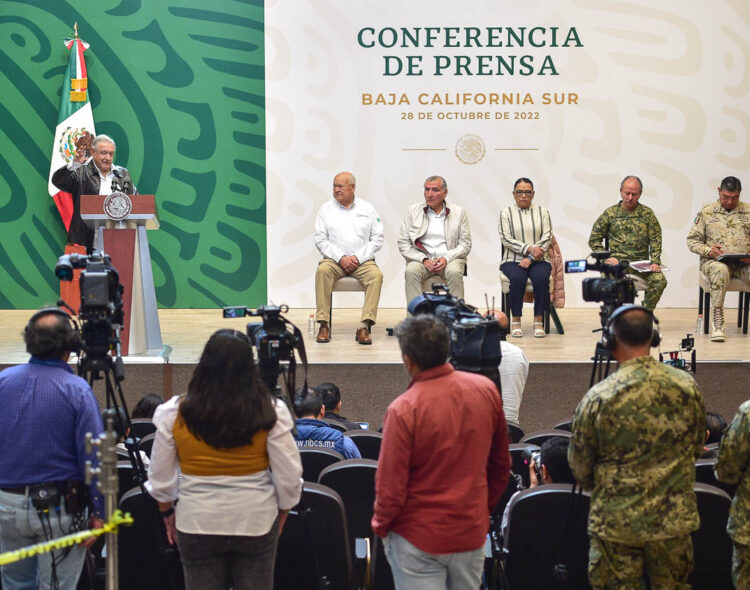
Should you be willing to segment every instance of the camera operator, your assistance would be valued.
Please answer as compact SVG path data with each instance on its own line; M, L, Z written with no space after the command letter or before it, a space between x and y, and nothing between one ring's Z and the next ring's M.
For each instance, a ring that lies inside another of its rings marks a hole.
M540 451L528 465L530 480L529 489L545 484L558 483L565 483L572 484L576 482L569 466L567 456L569 444L569 437L557 436L547 439L542 445ZM510 498L503 514L501 528L503 536L505 536L509 519L510 505L513 498L524 490L519 490Z
M589 577L592 588L640 588L645 568L654 588L688 589L687 579L692 567L692 546L690 532L698 528L699 520L694 491L695 473L694 461L702 454L706 431L706 415L703 397L693 378L686 372L660 363L650 355L650 347L658 345L660 336L654 325L653 312L643 307L625 304L613 312L603 329L601 346L611 351L619 366L619 371L590 388L579 404L574 415L568 457L571 470L584 489L592 490L588 529L590 538Z
M32 356L28 363L7 369L0 374L0 450L0 549L2 553L62 536L85 527L88 491L84 483L85 461L93 458L84 452L85 434L90 431L96 437L103 431L97 401L86 381L75 375L67 363L70 353L80 346L80 336L66 312L50 307L33 314L23 332L26 349ZM54 588L74 590L80 575L85 555L85 546L73 546L2 566L2 588ZM90 525L101 528L102 499L93 483L89 488L96 507L96 516L92 516ZM85 545L95 542L93 537Z

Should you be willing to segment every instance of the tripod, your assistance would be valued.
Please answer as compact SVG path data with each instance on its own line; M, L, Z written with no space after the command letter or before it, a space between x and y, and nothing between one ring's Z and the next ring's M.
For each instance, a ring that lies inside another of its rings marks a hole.
M147 473L141 456L139 440L129 434L132 424L121 384L124 379L124 367L119 346L119 336L115 332L116 358L109 354L99 355L84 355L79 362L79 375L87 381L92 388L95 381L105 380L107 422L117 426L118 431L125 437L124 442L134 473L134 479L144 497L149 497L145 487ZM106 589L117 590L119 583L118 542L116 533L106 533L107 562L106 577ZM149 504L151 508L149 518L154 524L153 531L159 551L167 558L175 556L175 551L167 544L162 521L156 503L153 499ZM118 494L111 494L106 497L106 516L109 517L116 511ZM171 567L167 567L168 577L172 590L176 590L177 586L174 580Z
M595 353L592 359L593 363L589 386L589 388L600 381L604 379L608 376L612 357L611 351L603 347L601 342L597 342L595 349Z

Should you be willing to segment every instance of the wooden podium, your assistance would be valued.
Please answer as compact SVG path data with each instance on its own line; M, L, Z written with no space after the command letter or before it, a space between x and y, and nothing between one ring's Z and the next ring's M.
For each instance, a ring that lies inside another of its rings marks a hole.
M124 324L120 333L122 356L133 355L161 356L163 349L148 240L146 231L160 228L154 195L139 195L126 195L132 205L129 212L124 217L115 219L105 211L105 202L109 195L81 195L80 208L82 218L87 225L96 231L95 248L110 256L112 264L119 273L119 279L124 288L123 298Z

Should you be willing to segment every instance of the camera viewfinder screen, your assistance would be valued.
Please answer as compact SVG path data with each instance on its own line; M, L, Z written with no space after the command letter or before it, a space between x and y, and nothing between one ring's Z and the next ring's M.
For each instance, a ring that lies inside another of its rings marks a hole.
M244 307L224 307L223 310L223 318L234 318L245 317L246 311Z
M565 272L567 273L586 272L586 259L581 260L572 260L566 261L565 266Z

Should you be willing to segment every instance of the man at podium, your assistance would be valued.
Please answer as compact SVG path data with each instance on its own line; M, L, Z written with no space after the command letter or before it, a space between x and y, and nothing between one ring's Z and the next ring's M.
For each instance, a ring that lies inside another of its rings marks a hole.
M86 246L87 254L92 252L94 245L94 231L86 226L80 214L80 198L81 194L106 195L119 191L128 194L138 194L127 169L113 164L116 147L114 140L106 135L98 135L91 143L91 153L84 149L79 149L74 160L57 170L53 175L51 181L58 189L71 193L73 200L73 213L68 231L68 243Z

